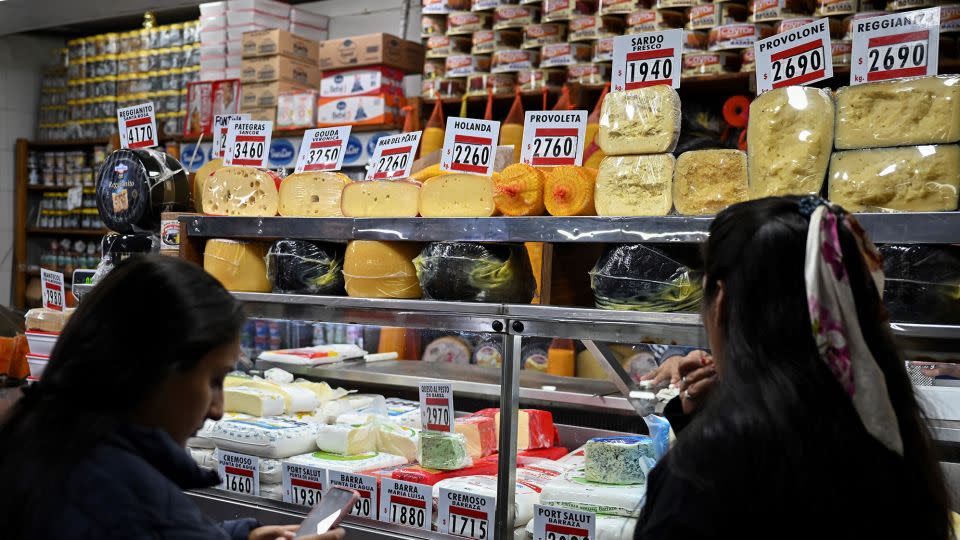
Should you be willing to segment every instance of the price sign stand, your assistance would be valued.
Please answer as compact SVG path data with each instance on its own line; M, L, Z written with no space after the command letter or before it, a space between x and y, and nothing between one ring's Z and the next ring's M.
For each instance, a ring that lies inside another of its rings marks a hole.
M285 462L282 471L283 501L310 507L315 506L321 502L323 493L327 485L327 471L324 469L303 465L294 464Z
M668 30L616 37L614 37L612 91L623 91L666 83L674 88L680 88L681 60L683 44L683 31L679 29Z
M42 295L43 307L55 311L63 311L65 307L64 288L64 277L62 273L56 272L41 268Z
M558 507L546 506L534 504L534 540L596 540L596 515L591 512L586 512Z
M349 513L354 516L371 519L378 519L378 483L376 477L354 473L331 470L328 473L328 486L338 486L356 490L360 494L360 498Z
M420 383L419 387L421 422L422 428L433 431L454 432L454 409L452 393L452 385L448 383Z
M226 146L224 160L225 165L232 166L249 166L261 168L266 168L269 161L269 151L272 135L273 121L257 121L243 120L241 121L231 121L228 125Z
M419 144L422 132L418 131L390 136L383 136L378 139L366 175L366 180L397 179L408 177L411 172L416 151Z
M582 165L583 155L583 143L588 111L526 111L520 162L528 165L539 166Z
M158 145L157 131L154 105L151 101L143 104L117 109L118 124L120 136L121 148L137 149L154 147Z
M411 483L393 479L383 478L381 482L380 511L380 520L388 523L425 530L431 530L433 504L431 486Z
M294 173L320 171L336 171L342 168L345 151L351 131L351 126L341 126L333 128L310 129L304 133Z
M447 171L469 173L490 176L493 171L500 127L500 123L496 121L449 117L447 121L440 165L442 169Z
M940 7L856 20L853 25L852 63L850 85L915 76L936 75L938 71L940 24Z
M780 34L755 42L754 47L756 61L757 87L758 94L777 88L788 86L804 85L832 77L833 73L831 45L828 19L824 18Z
M231 115L215 115L214 118L212 148L211 153L213 157L217 157L221 158L225 157L225 150L226 146L228 129L230 122L236 121L240 122L250 120L250 114L233 114Z
M220 451L219 472L222 479L220 489L236 493L255 496L259 496L259 458L242 454Z
M438 502L438 526L440 531L455 536L469 538L477 540L485 540L493 536L493 517L495 513L496 505L495 497L460 492L440 487Z

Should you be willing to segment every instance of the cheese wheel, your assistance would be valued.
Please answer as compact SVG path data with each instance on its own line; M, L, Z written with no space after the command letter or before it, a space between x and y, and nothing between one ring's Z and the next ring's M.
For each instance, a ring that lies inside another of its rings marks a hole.
M492 177L470 174L448 174L427 179L420 190L419 207L419 214L424 217L489 217L494 215L496 210L494 199L494 185Z
M192 193L194 206L197 211L203 211L201 206L203 190L207 179L216 171L224 167L223 160L219 157L206 163L198 169L194 176L193 190Z
M743 151L721 149L719 150L700 150L685 152L677 158L673 181L673 201L678 213L686 215L698 215L715 214L733 204L746 200L748 182L747 175L747 156Z
M206 271L217 279L227 290L234 291L259 292L271 292L271 286L267 277L265 260L267 245L259 243L225 239L211 239L206 242L203 266Z
M677 91L668 85L657 85L628 91L608 93L604 100L599 121L599 129L596 141L606 155L650 154L672 152L676 146L680 134L681 104Z
M547 173L545 181L544 194L545 207L550 215L557 216L595 215L594 195L597 170L584 167L570 166L560 166L554 168Z
M422 246L414 243L370 241L358 240L348 243L344 261L345 288L348 296L367 298L391 298L408 299L421 297L421 291L413 262Z
M503 171L494 174L495 194L494 198L497 210L502 214L508 216L536 216L545 214L544 196L543 196L546 177L542 171L529 165L517 163L506 167Z
M381 180L375 181L351 182L344 187L341 198L341 211L344 216L361 218L374 217L416 217L418 214L420 183L398 180Z
M302 172L288 176L281 182L279 190L279 204L278 211L281 216L312 217L342 217L341 204L341 195L345 186L350 183L350 178L340 172Z
M249 167L228 166L217 170L205 181L202 197L202 209L204 213L218 215L243 216L277 216L279 202L278 188L281 179L271 172Z
M618 156L607 156L602 162L597 175L596 192L596 205L597 215L606 216L663 216L668 214L672 207L672 180L675 160L672 154L654 154L652 155Z

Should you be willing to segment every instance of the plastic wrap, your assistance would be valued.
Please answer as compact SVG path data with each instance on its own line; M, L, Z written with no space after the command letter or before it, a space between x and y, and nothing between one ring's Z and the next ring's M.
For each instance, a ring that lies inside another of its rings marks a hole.
M585 461L584 476L589 481L607 484L638 484L645 483L648 475L656 462L653 440L649 437L643 436L623 436L590 439L585 445Z
M496 208L494 201L494 185L492 177L470 174L445 174L425 180L420 190L419 207L419 214L424 217L490 217L495 214Z
M38 331L59 333L63 330L75 309L71 308L67 308L62 311L57 311L44 308L36 308L28 310L25 316L25 329Z
M595 215L595 190L597 170L585 167L569 166L565 165L547 169L544 187L544 201L545 207L549 214L555 216L566 216Z
M237 385L232 387L223 388L223 407L225 411L256 416L271 416L282 415L286 409L284 397L278 392L270 389L252 386Z
M271 285L267 278L265 259L267 246L260 243L226 239L209 239L206 244L204 252L204 269L218 280L227 290L234 291L257 292L271 292Z
M840 88L836 93L836 129L835 146L839 149L848 149L960 142L960 75L944 75L868 83Z
M138 230L151 231L159 228L162 213L185 211L189 209L189 188L187 174L181 163L170 155L151 149L120 149L110 154L97 171L96 190L97 209L102 220L107 227L117 232L126 233Z
M729 206L747 199L748 178L747 173L747 153L737 150L722 150L700 150L685 152L677 158L673 181L673 202L678 213L686 215L710 215L715 214Z
M450 478L479 475L497 475L497 462L483 461L472 466L454 470L444 471L426 468L419 465L414 465L397 469L391 472L391 478L419 484L433 485L442 480Z
M947 245L900 245L886 244L878 247L884 261L885 280L883 297L891 319L896 322L932 324L960 324L960 247Z
M417 458L419 447L418 443L420 430L415 428L396 425L389 422L377 423L377 450L379 451L402 456L409 461L415 461Z
M350 183L350 178L340 172L300 172L287 177L280 183L278 210L280 215L284 216L305 217L342 217L341 204L341 194L345 186Z
M583 470L573 470L547 483L541 493L540 504L598 513L628 517L638 517L641 510L646 491L646 484L628 484L620 485L596 483L586 479Z
M747 137L748 155L749 198L754 199L772 196L818 194L822 188L833 143L834 117L834 105L829 91L810 87L791 86L770 91L757 97L750 105Z
M634 538L636 529L639 519L612 515L597 514L595 517L595 526L594 531L596 535L589 540L620 540ZM525 528L526 538L531 538L534 533L534 520L531 520Z
M383 180L377 181L351 182L344 187L341 197L341 208L344 216L361 218L372 217L417 217L419 210L421 183L412 181Z
M433 485L433 498L435 504L439 496L441 488L496 498L497 494L497 477L489 475L476 475L459 477L442 480ZM518 527L526 525L533 517L533 506L539 502L539 495L537 491L517 481L515 485L514 507L515 511L515 523Z
M227 166L217 170L205 181L201 198L203 212L207 214L238 216L274 216L278 214L280 177L271 172L250 167Z
M610 247L598 261L590 273L596 306L601 309L664 312L695 312L699 310L703 294L700 277L662 248L639 244L629 244Z
M219 169L224 167L222 158L215 158L202 165L197 171L194 177L192 194L194 207L196 211L201 212L202 208L201 204L203 191L207 179ZM186 161L191 161L192 157Z
M321 451L344 455L350 455L363 454L377 451L377 427L372 424L353 425L341 424L319 425L316 440L317 446Z
M463 418L456 419L454 426L455 432L462 435L466 438L468 455L473 459L480 459L497 452L497 431L494 419L480 416L470 416Z
M290 384L273 382L257 377L230 375L225 378L224 384L225 388L241 387L254 388L281 395L284 400L284 409L278 413L262 414L266 416L276 414L314 411L321 403L315 393L308 389Z
M669 213L673 205L672 181L676 160L672 154L653 154L646 155L607 156L601 161L597 176L596 191L596 214L602 216L663 216Z
M343 266L343 256L342 247L305 240L285 239L276 242L269 247L266 257L266 267L267 275L273 287L273 292L303 294L344 295L344 279L341 271Z
M303 465L325 469L330 469L345 472L362 472L394 466L403 465L408 462L404 457L380 452L376 452L347 456L325 452L312 452L294 456L284 461L293 464Z
M210 437L219 449L275 459L289 457L316 449L317 425L305 423L283 418L271 417L273 418L258 418L223 420L217 423L211 431Z
M258 458L258 462L259 478L261 485L266 484L274 485L282 483L282 463L279 459L262 458ZM216 470L220 460L220 450L214 449L207 454L202 450L191 450L191 453L196 461L198 457L203 460L203 464L199 463L202 467L204 466L210 469Z
M418 461L423 467L441 470L455 470L470 467L473 463L468 451L466 439L463 434L424 430L420 432L418 455Z
M648 87L608 94L602 106L597 142L602 150L608 155L622 155L668 153L675 149L680 132L681 120L681 103L677 91L668 85L656 85Z
M345 288L348 295L353 297L374 298L398 298L403 299L420 298L422 294L413 261L421 249L420 244L397 242L393 243L357 240L349 243L344 259L344 270Z
M526 252L521 245L482 244L462 242L437 242L428 244L413 262L415 266L424 298L437 300L500 303L529 303L536 289L536 285Z

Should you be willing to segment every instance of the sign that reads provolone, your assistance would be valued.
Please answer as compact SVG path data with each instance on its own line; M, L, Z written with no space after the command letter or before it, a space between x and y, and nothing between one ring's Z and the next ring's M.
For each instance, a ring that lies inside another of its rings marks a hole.
M424 429L434 431L453 432L454 416L454 409L452 391L452 385L448 383L420 383L419 390L421 417L421 424Z
M310 507L315 506L321 502L323 493L327 486L327 471L321 468L284 462L282 472L283 501Z
M349 472L331 470L327 473L329 486L337 486L356 490L361 495L352 508L350 514L355 516L372 519L377 519L378 505L378 483L376 477Z
M439 531L450 535L481 540L485 540L493 537L493 519L496 507L496 499L492 496L465 493L440 487L438 501L438 523Z
M525 116L521 157L521 163L536 166L582 165L583 155L583 145L586 123L588 115L587 111L526 111Z
M419 144L422 131L413 132L381 137L377 140L372 157L367 169L366 180L395 179L405 178L410 175L412 168L416 151Z
M222 479L220 488L224 490L247 495L259 496L259 457L236 453L219 451L219 474Z
M447 171L469 173L490 176L493 171L500 127L500 122L496 121L451 117L447 121L443 147L441 155L440 168Z
M596 515L591 512L587 512L558 507L546 506L534 504L534 527L533 540L596 540Z
M614 37L612 91L622 91L662 84L668 84L675 88L680 87L681 61L683 38L683 30L673 29L625 36Z
M128 107L117 109L117 114L121 148L137 149L158 146L157 131L154 104L149 102Z
M431 530L433 508L432 487L383 477L380 488L380 520L398 525L426 530Z
M62 273L42 268L41 269L42 299L44 308L55 311L63 311L65 307L64 286L64 277Z
M914 76L936 75L938 71L940 28L940 7L861 19L853 22L851 85Z
M250 120L250 114L232 114L230 115L215 115L214 118L212 148L211 152L213 157L217 157L221 158L225 157L225 152L228 128L231 121L246 121Z
M754 49L756 61L757 87L758 94L780 87L803 85L829 78L833 76L831 44L828 19L824 18L780 34L754 42Z
M230 166L249 166L261 168L267 167L269 160L269 151L272 135L273 121L261 121L243 120L241 121L231 121L228 125L224 164Z
M302 141L294 172L336 171L342 168L346 148L351 130L351 126L340 126L331 128L310 129L305 132Z

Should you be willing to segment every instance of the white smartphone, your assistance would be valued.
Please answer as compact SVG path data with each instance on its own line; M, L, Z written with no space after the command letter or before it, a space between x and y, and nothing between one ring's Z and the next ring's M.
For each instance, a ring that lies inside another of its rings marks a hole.
M322 534L336 527L344 517L350 513L351 509L359 498L359 493L351 489L334 486L324 493L320 503L312 509L302 523L296 537L304 537L313 535Z

